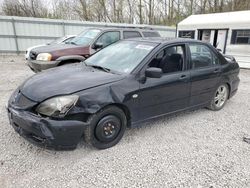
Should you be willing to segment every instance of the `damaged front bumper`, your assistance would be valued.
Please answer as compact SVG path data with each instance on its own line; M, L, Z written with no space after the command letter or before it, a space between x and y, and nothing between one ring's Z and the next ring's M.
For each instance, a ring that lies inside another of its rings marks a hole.
M57 61L48 61L32 60L28 59L27 62L28 65L32 71L36 72L40 72L40 71L56 67L61 62Z
M35 114L28 111L20 110L15 109L9 106L7 106L9 120L15 131L19 133L20 135L36 145L44 147L50 149L62 150L66 150L75 149L77 145L81 139L84 131L84 129L87 124L81 121L71 120L53 120L49 118L45 118Z

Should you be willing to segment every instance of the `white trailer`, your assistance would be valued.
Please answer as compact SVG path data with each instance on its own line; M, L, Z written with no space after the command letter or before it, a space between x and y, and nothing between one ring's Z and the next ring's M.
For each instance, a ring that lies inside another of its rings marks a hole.
M188 17L182 21L177 25L177 33L178 37L191 38L209 42L223 53L234 56L242 68L250 68L250 11L238 11L236 12L232 12L218 13L208 14L192 15Z

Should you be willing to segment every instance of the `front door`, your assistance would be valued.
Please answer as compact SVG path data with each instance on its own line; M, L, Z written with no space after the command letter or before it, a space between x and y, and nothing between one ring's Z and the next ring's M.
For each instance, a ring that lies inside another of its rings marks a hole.
M190 95L190 72L186 68L186 49L184 44L181 45L176 45L162 49L156 56L147 66L161 68L163 72L163 76L160 78L147 78L144 82L140 83L140 91L139 95L140 105L140 119L146 119L168 113L173 112L186 108L188 104Z

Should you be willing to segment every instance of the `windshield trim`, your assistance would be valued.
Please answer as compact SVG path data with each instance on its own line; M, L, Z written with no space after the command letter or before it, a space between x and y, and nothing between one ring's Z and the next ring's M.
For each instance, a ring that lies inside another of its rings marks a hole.
M149 64L149 60L151 60L154 55L158 52L158 48L160 45L161 44L156 42L152 42L150 43L154 43L157 45L146 55L148 56L145 56L142 60L130 73L131 74L135 74L140 73L140 72L142 68L139 67L144 67L148 62ZM139 69L138 71L136 70Z
M152 43L155 43L156 45L148 55L148 56L145 57L140 64L137 65L133 71L130 72L133 74L141 74L141 71L144 70L146 65L150 63L150 60L151 62L153 58L158 54L159 50L166 47L170 45L171 45L173 44L162 45L162 43L152 41Z

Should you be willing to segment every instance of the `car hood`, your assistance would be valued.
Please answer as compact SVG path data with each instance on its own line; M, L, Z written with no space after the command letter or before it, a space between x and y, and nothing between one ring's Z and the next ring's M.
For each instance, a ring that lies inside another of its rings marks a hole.
M27 48L26 52L27 51L30 51L37 48L42 47L44 47L48 45L46 44L40 44L42 45L38 45Z
M66 95L70 94L87 89L118 81L124 78L124 75L120 75L116 74L108 73L88 66L88 67L81 63L77 64L68 65L56 68L53 68L43 72L34 75L24 82L20 88L21 93L30 99L37 102L41 102L51 97L62 95Z
M51 45L41 46L34 49L32 50L37 53L52 52L62 50L74 48L80 47L79 46L71 44L53 44Z
M56 60L58 58L62 56L73 55L85 55L90 53L89 50L89 46L81 46L70 44L54 44L52 45L48 45L39 47L31 50L33 52L38 55L38 54L43 53L50 53L52 56L52 60Z

